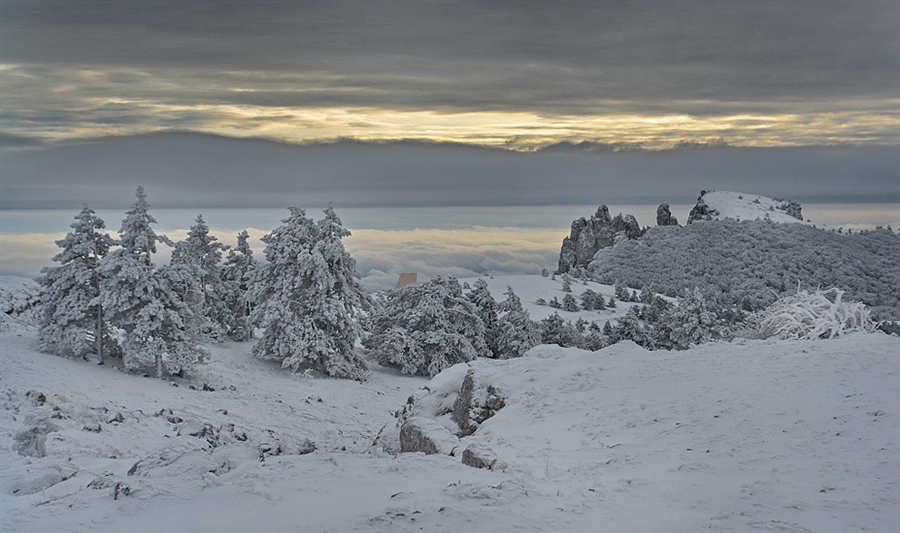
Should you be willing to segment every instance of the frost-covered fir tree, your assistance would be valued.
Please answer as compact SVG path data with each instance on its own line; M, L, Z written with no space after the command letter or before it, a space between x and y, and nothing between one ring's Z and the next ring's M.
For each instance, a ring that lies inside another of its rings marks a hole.
M602 295L590 289L585 289L581 296L582 302L582 308L585 310L606 310L606 304Z
M553 313L552 315L540 321L539 325L541 329L542 344L555 344L562 347L568 347L577 346L580 340L580 336L572 324L563 320L558 313Z
M457 363L470 361L488 353L484 338L484 325L478 314L477 308L464 296L459 282L454 278L444 278L439 276L423 284L408 285L387 295L383 311L374 321L372 335L366 339L366 344L382 365L399 365L403 373L432 376Z
M356 268L356 262L343 246L342 238L352 236L350 231L343 227L342 222L333 209L333 205L330 203L324 212L325 216L318 224L318 237L316 245L316 249L324 259L328 268L329 278L327 289L328 297L341 299L352 314L368 311L373 307L373 301L370 294L360 283L360 275Z
M521 356L531 348L541 343L541 332L539 326L534 322L511 287L508 287L505 300L498 305L499 314L496 358L505 359Z
M191 227L185 240L176 243L171 257L169 274L174 283L173 288L191 311L192 321L187 326L190 332L204 339L219 339L225 335L231 322L230 311L224 300L227 294L227 289L221 277L220 266L223 252L229 248L218 241L216 237L209 234L209 229L202 216L198 215L195 224Z
M88 354L95 353L101 363L103 358L104 329L99 298L100 286L99 262L116 242L104 232L105 224L86 203L82 209L70 226L74 229L56 243L62 250L52 259L61 266L42 268L43 276L38 279L44 290L39 335L39 343L42 350L55 354L88 358Z
M358 282L354 261L344 249L341 239L349 234L331 208L326 211L326 217L317 225L298 207L289 207L291 215L276 229L264 236L266 263L257 268L247 297L253 306L251 322L264 330L263 336L252 350L257 356L280 361L283 367L295 371L301 368L314 368L334 377L364 379L367 367L354 348L360 332L354 314L371 304L371 299Z
M572 294L567 293L563 298L562 307L565 311L570 312L576 312L580 310L579 306L576 300Z
M478 314L485 326L485 332L484 336L487 346L493 357L499 357L497 339L499 334L498 323L498 305L492 296L487 283L482 279L478 279L467 296L469 300L474 304L478 311Z
M185 329L184 319L190 312L172 289L169 276L154 269L151 258L159 242L171 245L171 241L164 236L156 234L150 225L157 223L149 213L149 207L142 186L136 190L137 201L127 213L120 230L119 248L108 254L101 263L100 270L103 276L100 299L106 320L121 332L121 345L124 368L131 371L154 372L160 379L164 374L177 375L190 371L202 353L197 347L192 335Z
M615 298L620 301L627 302L631 300L630 295L626 287L617 281L614 287Z
M250 307L246 297L256 264L252 256L252 250L249 245L249 233L244 229L237 237L237 243L235 247L229 250L221 269L221 278L225 288L223 300L228 310L227 317L230 321L227 325L228 336L234 340L245 341L251 339L252 329L249 321Z

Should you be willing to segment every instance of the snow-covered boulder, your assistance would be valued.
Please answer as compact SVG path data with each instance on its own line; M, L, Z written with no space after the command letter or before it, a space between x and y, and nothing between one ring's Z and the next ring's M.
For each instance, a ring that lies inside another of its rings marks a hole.
M498 461L495 453L485 446L477 443L473 443L466 448L462 454L461 460L463 464L476 468L481 468L493 470Z
M426 454L436 454L451 455L453 451L459 444L459 439L444 426L434 420L424 417L413 417L402 424L400 431L400 446L401 452L422 452Z
M489 360L479 360L468 363L460 363L438 374L424 387L409 397L406 404L396 414L398 420L394 428L384 427L376 439L375 445L390 453L407 452L423 452L427 454L453 454L460 445L460 439L473 434L484 421L489 419L507 404L502 386L495 385L498 367ZM490 453L473 449L467 456L467 461L480 468L490 468L497 459Z
M490 372L483 372L484 365L471 365L468 370L459 390L453 409L452 418L459 428L459 436L463 437L474 433L481 423L495 415L499 410L505 406L504 394L495 386Z

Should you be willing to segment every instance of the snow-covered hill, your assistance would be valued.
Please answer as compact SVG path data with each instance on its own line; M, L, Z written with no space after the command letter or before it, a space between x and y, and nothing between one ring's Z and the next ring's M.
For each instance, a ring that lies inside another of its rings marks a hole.
M211 345L211 358L190 381L171 382L122 373L114 369L36 352L34 329L22 327L0 333L0 524L2 531L127 531L568 530L724 531L893 530L900 521L900 339L879 333L853 335L833 341L741 341L710 344L679 352L650 352L626 342L594 353L541 345L519 360L474 362L469 366L503 395L505 405L460 444L476 444L498 458L493 470L465 466L458 455L388 454L372 443L381 430L396 425L395 412L430 382L376 366L366 383L287 374L277 365L251 357L248 344ZM537 276L489 279L495 298L510 284L526 303L559 292L559 282ZM532 305L534 314L550 309Z
M769 220L780 223L798 223L810 225L815 225L802 219L800 205L792 202L763 196L725 191L709 191L704 193L698 201L703 203L708 208L712 220L730 219L739 221L762 220ZM820 224L816 227L824 227Z

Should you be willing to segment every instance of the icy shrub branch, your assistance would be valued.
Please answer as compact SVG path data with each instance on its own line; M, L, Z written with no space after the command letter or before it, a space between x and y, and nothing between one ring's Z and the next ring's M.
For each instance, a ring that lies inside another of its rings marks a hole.
M825 290L817 290L811 293L805 290L801 291L794 295L781 297L770 306L757 314L756 319L760 333L765 337L775 337L781 339L812 339L825 338L829 339L855 331L870 332L874 331L876 324L870 317L870 311L863 303L843 300L844 291L836 288Z

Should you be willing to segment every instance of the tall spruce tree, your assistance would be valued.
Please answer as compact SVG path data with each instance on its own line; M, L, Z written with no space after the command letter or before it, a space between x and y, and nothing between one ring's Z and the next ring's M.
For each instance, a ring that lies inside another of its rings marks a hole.
M229 321L227 328L228 336L234 340L241 341L250 340L252 333L252 327L249 322L250 306L247 300L247 292L257 263L252 256L252 250L249 245L249 233L244 229L237 237L237 243L235 247L229 250L221 269L221 278L225 288L225 295L223 300L228 310L227 317Z
M42 268L43 276L38 280L44 288L39 335L39 344L42 350L61 355L82 357L87 360L90 353L95 353L102 364L103 358L104 329L100 301L100 274L98 270L99 262L115 244L114 240L103 231L105 224L86 203L71 225L74 230L56 243L62 250L52 259L61 266Z
M101 263L100 270L104 277L100 298L106 320L122 332L122 354L124 367L129 371L154 372L161 379L165 373L176 375L189 371L200 355L193 337L185 328L185 316L189 316L190 311L171 287L173 280L165 271L155 271L151 258L156 251L156 243L173 244L167 237L156 234L151 225L157 222L149 213L149 207L142 187L138 187L136 193L137 200L128 211L119 232L119 248L108 254Z
M497 306L500 313L498 323L498 333L496 343L497 348L496 357L506 359L521 356L531 348L541 343L541 330L537 323L531 320L528 311L524 309L520 299L514 292L512 287L508 287L505 300Z
M484 339L491 357L495 358L500 357L498 342L498 338L500 334L498 312L498 305L491 294L487 282L480 278L477 279L467 297L475 306L482 321L485 327Z
M371 299L356 280L355 262L343 248L341 239L349 234L331 208L326 211L326 217L317 225L300 208L290 207L291 216L283 220L283 224L262 238L266 246L264 252L267 262L257 269L247 298L254 306L251 316L252 323L265 331L252 352L261 357L281 361L283 367L296 371L302 368L317 369L333 377L364 379L367 370L365 363L355 351L355 343L359 337L359 330L354 315L357 310L370 304Z
M192 320L187 326L189 331L203 339L219 339L225 336L231 322L230 311L224 300L227 290L220 273L220 267L223 251L227 250L229 246L220 243L216 237L211 235L202 215L198 215L195 223L190 229L186 239L175 244L170 263L170 275L175 282L172 287L190 309Z

